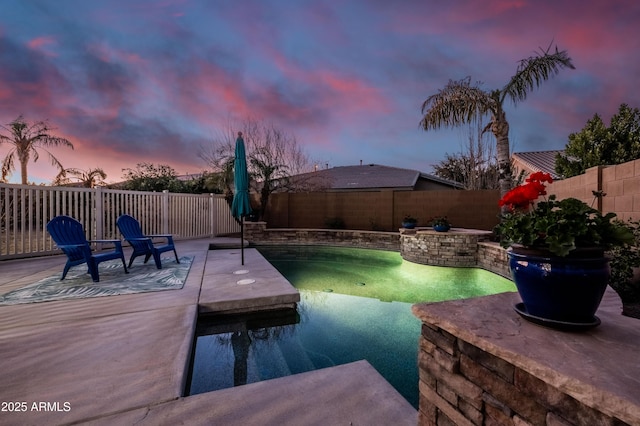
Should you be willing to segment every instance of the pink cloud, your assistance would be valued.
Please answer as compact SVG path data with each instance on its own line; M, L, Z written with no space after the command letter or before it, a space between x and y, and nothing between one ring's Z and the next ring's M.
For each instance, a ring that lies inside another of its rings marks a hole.
M42 36L44 37L39 37L31 40L26 44L32 49L37 49L45 45L51 44L55 42L54 41L52 37L46 36Z
M138 54L129 52L119 49L117 49L105 43L98 44L92 44L88 46L89 51L91 52L103 61L107 63L122 63L137 66L141 65L145 62Z
M201 123L210 123L213 115L217 113L223 115L233 113L242 116L250 115L252 109L243 92L237 76L233 75L226 70L212 63L207 63L196 58L191 58L189 67L185 68L181 74L169 71L165 71L162 76L153 76L154 86L160 88L171 101L179 105L179 110L183 115L194 117Z
M381 113L389 112L389 101L381 94L379 89L367 83L366 81L349 76L340 75L334 72L325 70L320 70L312 74L313 84L318 84L322 87L328 89L331 97L330 102L338 101L338 106L345 109L341 112L356 113L360 112L366 115Z
M354 74L345 74L333 69L322 67L311 70L304 68L290 58L286 57L283 53L270 46L265 46L264 50L270 63L274 64L283 75L284 79L293 87L300 85L314 89L314 93L320 98L313 101L318 102L326 107L335 110L339 115L348 112L353 113L366 110L368 114L389 112L389 103L380 92L378 88L361 78L357 78Z
M31 40L27 43L28 49L36 50L48 56L55 57L58 55L54 52L49 49L55 46L57 42L54 37L50 36L42 36Z
M62 90L59 92L53 88L63 88L66 86L65 82L55 74L46 74L42 80L36 81L13 82L10 86L0 86L0 103L8 105L0 114L0 118L7 122L11 121L20 115L24 115L27 120L39 120L63 116L64 112L60 105L63 99L69 96ZM0 71L0 80L3 74Z

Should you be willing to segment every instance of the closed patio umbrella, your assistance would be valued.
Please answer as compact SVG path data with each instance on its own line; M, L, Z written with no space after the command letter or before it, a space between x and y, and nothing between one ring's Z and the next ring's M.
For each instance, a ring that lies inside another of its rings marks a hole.
M244 141L242 137L242 132L238 132L238 136L236 140L235 150L234 171L234 181L235 191L232 203L231 213L235 218L240 219L241 229L241 237L240 241L241 249L241 261L244 266L244 217L252 212L250 204L249 193L248 189L249 185L249 181L247 167Z

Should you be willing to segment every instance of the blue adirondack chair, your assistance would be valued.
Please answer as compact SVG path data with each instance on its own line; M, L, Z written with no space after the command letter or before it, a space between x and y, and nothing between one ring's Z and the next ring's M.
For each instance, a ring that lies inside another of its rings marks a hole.
M162 269L160 254L164 252L173 251L175 256L176 262L180 264L173 240L173 236L169 234L153 235L144 235L141 228L140 224L136 219L126 214L121 216L117 219L116 223L125 240L130 244L133 250L129 263L130 268L134 259L139 256L145 255L144 264L148 261L151 256L153 256L157 269ZM152 238L166 238L166 244L162 245L155 245Z
M125 273L128 273L120 240L86 240L85 234L81 223L72 217L62 215L54 218L47 224L47 230L56 244L67 256L67 261L64 268L61 280L64 280L70 268L74 266L86 263L88 267L88 272L91 276L94 282L99 282L99 277L98 264L105 261L121 258ZM92 242L109 243L114 244L115 248L111 251L100 253L93 253L90 244Z

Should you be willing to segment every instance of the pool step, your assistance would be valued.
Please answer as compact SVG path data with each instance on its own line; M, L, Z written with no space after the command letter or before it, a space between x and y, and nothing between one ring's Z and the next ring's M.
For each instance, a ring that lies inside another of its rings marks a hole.
M267 380L275 378L287 376L292 374L281 348L273 341L273 337L268 340L262 340L254 338L250 359L252 359L255 373L258 379L257 381ZM265 334L274 332L267 329Z
M311 371L318 368L309 356L308 352L303 348L297 336L293 336L295 337L279 342L283 355L292 374L296 374Z

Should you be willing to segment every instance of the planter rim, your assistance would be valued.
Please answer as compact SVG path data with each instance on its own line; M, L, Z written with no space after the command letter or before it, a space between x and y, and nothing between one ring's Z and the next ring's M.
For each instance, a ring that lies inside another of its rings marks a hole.
M539 249L534 249L521 246L512 246L507 249L507 254L512 257L542 260L549 262L559 262L557 261L568 262L592 261L595 259L605 259L610 261L611 257L605 254L605 249L595 247L591 248L576 248L566 256L557 256L547 250Z

